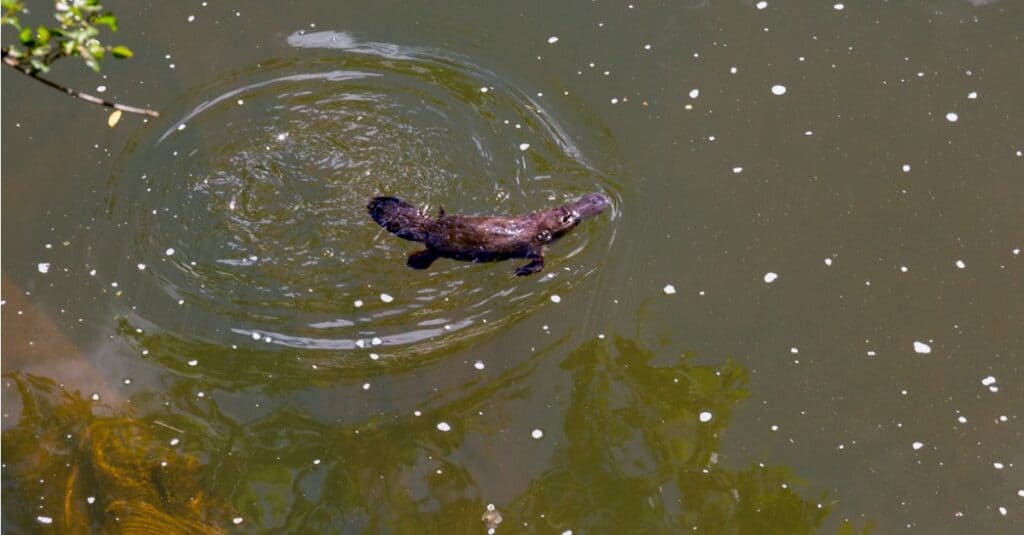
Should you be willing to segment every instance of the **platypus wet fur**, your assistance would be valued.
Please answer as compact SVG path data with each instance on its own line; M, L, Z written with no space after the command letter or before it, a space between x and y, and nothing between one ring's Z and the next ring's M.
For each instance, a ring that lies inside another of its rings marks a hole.
M385 229L404 239L425 243L426 249L410 254L407 264L416 269L426 269L439 257L476 262L486 262L514 258L525 258L531 261L515 270L517 275L525 276L542 270L544 263L544 247L569 231L584 219L597 215L611 205L609 198L601 193L590 193L572 202L555 208L512 217L504 216L482 216L446 215L442 208L437 218L430 218L410 204L394 197L376 197L367 205L370 216Z

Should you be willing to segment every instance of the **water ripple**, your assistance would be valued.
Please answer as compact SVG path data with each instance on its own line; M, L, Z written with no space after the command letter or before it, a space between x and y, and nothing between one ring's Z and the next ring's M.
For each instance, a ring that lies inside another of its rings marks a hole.
M557 284L562 294L593 270L613 232L614 215L589 221L553 247L546 274L526 280L512 276L513 263L477 265L442 260L425 273L407 269L404 258L415 247L382 231L366 214L367 199L380 194L397 195L426 208L468 213L522 213L558 203L596 189L615 195L614 186L588 160L540 103L495 74L463 58L435 50L359 42L343 32L294 33L287 42L306 51L300 57L266 62L188 97L194 104L157 136L154 148L126 153L107 212L112 233L123 233L122 222L134 221L130 235L149 267L137 292L150 296L132 304L130 316L180 336L214 342L337 352L335 365L343 367L354 351L378 351L393 358L431 350L446 338L460 339L485 333L546 303L543 285ZM168 299L152 298L151 288Z

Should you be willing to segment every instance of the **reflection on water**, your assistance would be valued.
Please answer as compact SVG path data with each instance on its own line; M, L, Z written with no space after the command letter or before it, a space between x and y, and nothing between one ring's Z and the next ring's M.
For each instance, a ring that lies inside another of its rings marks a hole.
M264 346L327 351L353 359L346 351L370 349L389 358L428 353L435 347L488 332L543 304L547 286L567 291L595 268L612 233L607 224L591 225L558 244L548 276L526 284L492 268L440 261L429 273L409 277L404 260L408 247L385 237L364 212L367 200L378 194L394 194L437 208L442 204L458 212L519 213L550 206L598 188L614 194L613 186L583 155L560 125L532 97L467 59L435 50L360 42L338 32L298 33L287 38L292 46L315 50L301 59L267 61L188 98L201 101L153 140L154 147L124 153L103 219L109 233L135 252L141 276L135 294L163 293L164 299L150 299L125 313L147 331L164 330L197 342L230 339L234 346ZM191 318L187 330L175 325L182 315Z
M176 405L203 404L202 417L156 411L143 419L93 416L94 404L37 377L7 374L3 388L17 388L25 406L19 425L4 433L4 509L26 527L45 515L66 531L118 521L123 528L135 524L203 533L236 522L289 532L481 532L481 516L503 471L520 469L507 462L523 449L539 449L549 459L524 487L497 492L511 497L496 504L504 520L498 531L580 532L626 532L815 533L830 512L829 500L807 501L798 494L799 482L784 466L733 467L717 452L737 404L747 397L747 371L730 361L718 366L696 365L688 355L669 359L622 337L590 340L571 352L557 367L571 393L551 409L558 415L547 428L516 438L493 406L515 402L523 385L551 353L544 350L487 381L456 382L430 396L414 411L384 411L352 422L340 422L297 407L281 407L251 421L235 420L218 408L221 393L212 392L196 400L189 388L170 385ZM484 467L464 462L469 451L483 459ZM60 484L34 483L40 476Z
M730 361L718 367L696 366L683 354L675 366L652 366L656 354L633 341L614 336L610 342L595 340L573 351L560 367L572 375L572 394L564 413L565 444L553 451L551 464L512 508L554 530L571 529L586 533L606 531L657 533L705 532L736 533L814 533L831 510L827 503L806 502L793 490L794 478L785 467L752 466L742 469L727 468L719 459L719 443L737 403L747 397L747 371Z

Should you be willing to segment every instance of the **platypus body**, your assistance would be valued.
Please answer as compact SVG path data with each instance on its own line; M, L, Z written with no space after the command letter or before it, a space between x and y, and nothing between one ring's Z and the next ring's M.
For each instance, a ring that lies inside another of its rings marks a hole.
M590 193L575 201L555 208L512 217L447 215L442 208L437 218L432 219L410 204L394 197L375 197L368 205L369 214L378 224L401 238L424 243L427 249L410 254L407 264L416 269L426 269L439 257L476 262L486 262L514 258L525 258L531 261L515 270L517 275L525 276L542 270L544 263L544 247L578 225L581 220L597 215L611 205L610 200L603 193Z

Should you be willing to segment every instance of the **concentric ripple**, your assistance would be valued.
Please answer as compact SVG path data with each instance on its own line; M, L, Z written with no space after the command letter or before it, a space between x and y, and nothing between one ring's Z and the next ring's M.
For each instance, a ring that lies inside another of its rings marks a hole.
M337 350L328 360L341 367L356 348L386 359L427 351L445 342L482 333L547 302L541 294L554 284L563 293L598 266L612 234L614 214L589 221L555 245L544 274L528 279L511 276L518 261L479 265L442 260L426 271L411 271L404 258L418 247L382 231L366 214L367 201L378 194L396 195L418 205L466 213L522 213L557 204L593 190L616 193L535 99L463 58L432 50L357 42L341 32L290 35L288 42L301 50L299 58L264 63L203 92L200 103L159 134L152 148L144 147L127 156L110 211L110 223L129 224L144 268L139 291L160 291L167 300L147 298L131 312L153 326L210 342Z

